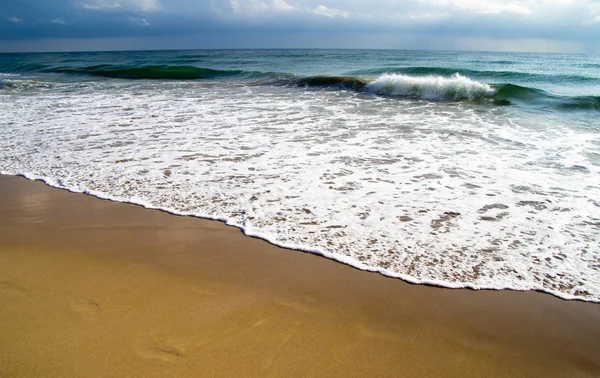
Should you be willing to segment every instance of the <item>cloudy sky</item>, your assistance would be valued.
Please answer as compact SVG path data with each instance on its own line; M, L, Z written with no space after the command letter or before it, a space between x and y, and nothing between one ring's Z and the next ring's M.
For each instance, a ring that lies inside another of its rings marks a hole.
M600 0L381 0L377 1L355 0L2 0L0 4L0 51L40 51L213 48L384 48L470 50L575 52L600 53Z

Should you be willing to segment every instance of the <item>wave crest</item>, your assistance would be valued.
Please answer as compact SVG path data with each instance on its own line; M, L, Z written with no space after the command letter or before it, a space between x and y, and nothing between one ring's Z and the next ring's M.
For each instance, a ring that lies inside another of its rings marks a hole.
M463 76L457 73L450 77L434 76L417 77L399 74L385 74L366 85L365 89L371 93L386 96L395 96L410 97L428 100L473 100L491 97L496 92L490 85L478 82Z

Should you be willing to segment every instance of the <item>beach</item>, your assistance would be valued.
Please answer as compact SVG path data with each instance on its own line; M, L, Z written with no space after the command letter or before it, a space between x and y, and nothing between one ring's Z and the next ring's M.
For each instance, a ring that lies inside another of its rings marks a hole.
M409 377L518 377L591 377L600 375L600 306L594 302L566 301L542 292L451 289L411 284L375 273L362 271L313 254L283 249L259 239L244 236L239 229L214 221L180 216L58 189L20 177L0 176L0 376L5 377L168 377L361 377L370 376Z
M600 231L600 185L600 117L599 77L593 57L576 55L378 50L193 50L42 54L5 54L0 57L0 123L3 140L0 144L0 173L44 181L50 186L182 215L222 221L279 247L318 254L362 270L373 271L412 283L452 288L530 290L546 292L564 299L600 302Z

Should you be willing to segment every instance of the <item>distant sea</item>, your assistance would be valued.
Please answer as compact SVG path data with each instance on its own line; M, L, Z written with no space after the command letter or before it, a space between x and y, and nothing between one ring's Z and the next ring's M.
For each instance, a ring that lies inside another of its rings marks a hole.
M414 282L453 288L539 290L564 298L600 302L600 57L583 55L461 52L354 50L212 50L27 54L0 54L0 173L42 180L53 186L185 215L221 220L242 229L245 233L284 247L316 253L349 265Z

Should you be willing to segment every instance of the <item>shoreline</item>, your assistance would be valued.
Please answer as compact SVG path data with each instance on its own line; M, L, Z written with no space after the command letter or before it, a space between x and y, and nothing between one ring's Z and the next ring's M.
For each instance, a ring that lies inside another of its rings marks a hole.
M509 286L503 287L494 287L483 285L476 285L470 282L462 282L438 281L430 279L420 279L406 274L393 272L384 268L369 266L352 257L324 251L310 246L296 245L289 246L278 242L263 234L250 232L240 224L231 223L225 218L211 216L202 214L179 212L175 210L156 207L150 205L141 200L126 200L99 192L81 191L66 187L54 181L49 181L45 178L20 174L11 174L0 171L0 176L19 177L32 181L40 182L50 187L76 194L81 194L102 200L129 205L138 206L151 211L159 211L174 216L195 218L204 221L215 221L238 230L246 237L257 239L267 243L277 248L311 254L331 260L361 271L377 273L389 278L401 280L409 284L429 286L450 289L482 290L536 292L550 295L563 300L596 303L600 303L600 300L592 299L548 289L541 287L535 287L527 289L514 288Z
M600 374L600 304L588 302L568 301L540 292L453 289L414 284L359 269L317 255L282 249L261 239L245 236L240 230L218 221L182 216L66 191L20 177L0 175L0 338L0 376L114 376L126 372L127 376L486 376L594 376Z

